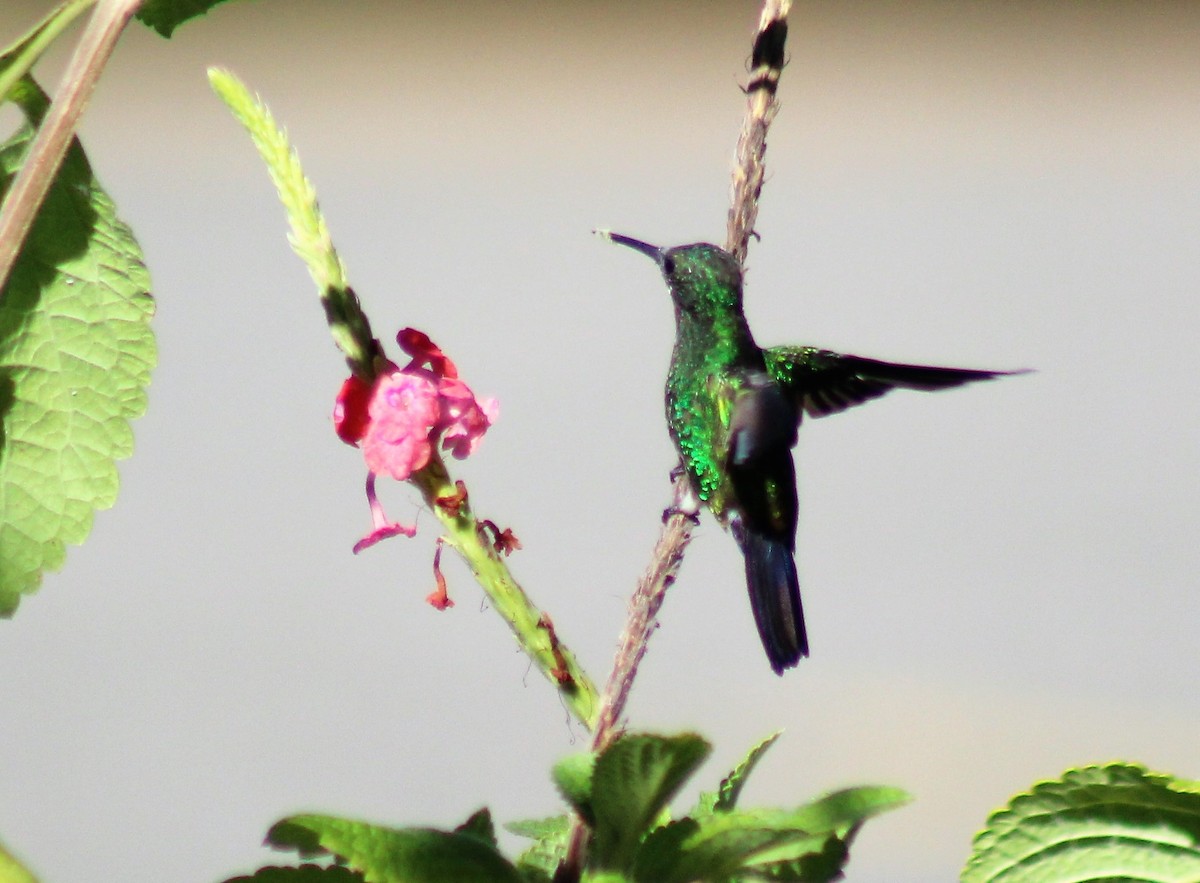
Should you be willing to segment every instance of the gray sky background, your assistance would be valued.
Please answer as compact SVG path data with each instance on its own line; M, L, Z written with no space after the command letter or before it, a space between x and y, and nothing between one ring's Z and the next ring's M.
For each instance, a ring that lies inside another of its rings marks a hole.
M585 743L553 692L529 666L460 563L447 563L453 611L428 608L435 521L422 513L418 537L349 554L368 524L361 456L335 439L328 414L344 372L303 267L286 247L283 214L251 144L207 88L205 65L227 65L263 94L298 146L356 286L381 336L411 324L441 343L477 392L500 398L502 418L461 472L481 515L512 527L525 545L511 566L597 680L605 678L630 591L655 540L673 458L662 417L661 388L673 334L669 297L651 263L590 236L599 225L665 244L722 239L755 3L462 3L454 19L437 3L260 3L229 3L168 41L131 31L90 108L83 133L95 167L143 244L154 278L161 357L117 505L0 632L0 837L50 883L214 881L276 859L258 847L269 823L311 809L395 824L455 825L484 803L503 821L558 812L548 766ZM1200 322L1200 5L1185 3L856 3L796 5L747 290L748 313L760 343L804 342L881 358L989 368L1037 368L1036 374L937 395L902 393L803 428L797 453L802 509L798 553L813 656L781 680L770 673L752 624L735 543L706 518L666 606L630 708L633 728L700 729L717 747L696 785L709 786L761 736L786 728L745 797L749 803L794 805L838 786L885 782L911 790L916 803L864 827L847 879L888 883L954 879L988 813L1019 791L1070 766L1125 757L1192 778L1197 776L1200 437L1194 346ZM9 0L0 15L5 37L26 28L42 6ZM384 486L393 516L416 516L415 493Z

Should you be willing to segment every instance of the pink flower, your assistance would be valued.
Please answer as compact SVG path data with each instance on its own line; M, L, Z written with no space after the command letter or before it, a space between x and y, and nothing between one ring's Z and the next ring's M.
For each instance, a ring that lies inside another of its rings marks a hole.
M368 405L369 421L361 443L368 469L375 474L385 474L399 481L405 480L428 463L432 453L431 433L441 414L438 389L435 383L422 375L396 371L377 380Z
M476 450L482 436L498 417L498 402L492 398L478 400L467 386L457 379L441 379L438 385L441 408L442 447L458 459L464 459Z
M429 464L440 438L442 448L461 460L474 452L486 431L498 417L498 404L494 398L479 399L458 377L457 367L424 333L407 327L397 334L397 343L413 359L402 370L389 361L371 386L355 375L345 381L336 399L333 417L336 432L345 443L361 446L368 469L367 494L372 510L373 531L355 546L356 552L397 533L412 536L416 529L387 521L374 490L375 475L385 475L402 482Z
M343 384L336 398L334 410L332 415L336 433L347 444L358 445L366 431L369 422L368 405L373 388L356 375L351 375Z

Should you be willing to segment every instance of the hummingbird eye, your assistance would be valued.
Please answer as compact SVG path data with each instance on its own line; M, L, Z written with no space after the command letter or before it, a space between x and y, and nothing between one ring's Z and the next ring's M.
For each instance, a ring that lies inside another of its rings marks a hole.
M673 275L675 270L675 263L672 257L665 257L662 265L664 273L668 276Z

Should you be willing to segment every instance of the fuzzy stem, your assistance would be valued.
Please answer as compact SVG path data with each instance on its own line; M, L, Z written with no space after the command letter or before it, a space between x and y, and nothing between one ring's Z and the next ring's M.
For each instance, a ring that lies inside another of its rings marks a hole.
M674 484L673 501L651 558L631 601L629 616L601 701L597 725L593 733L592 751L602 751L616 737L637 669L646 652L649 639L657 627L656 616L678 572L696 520L697 505L687 475L682 469ZM751 78L747 87L747 110L737 147L728 223L726 249L743 264L758 210L763 180L767 130L779 107L774 95L783 66L790 0L765 0L753 46ZM555 874L554 883L573 883L580 878L586 853L587 831L578 815L572 821L566 857Z
M751 75L747 90L747 111L737 145L727 229L726 250L735 256L740 264L744 264L750 238L754 233L765 172L766 137L768 129L778 110L776 91L785 61L785 46L790 0L766 0L753 46Z

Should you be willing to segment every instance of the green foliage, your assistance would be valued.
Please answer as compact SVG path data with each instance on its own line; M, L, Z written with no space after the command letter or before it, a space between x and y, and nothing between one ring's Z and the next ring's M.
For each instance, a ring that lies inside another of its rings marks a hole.
M364 879L362 875L343 866L335 865L302 864L294 867L269 866L261 868L251 875L232 878L226 883L363 883Z
M646 840L638 856L634 875L637 880L676 883L695 880L719 881L744 875L764 876L774 880L817 881L838 879L848 855L848 847L862 820L905 803L908 795L898 789L882 787L863 787L836 792L796 810L757 809L720 811L706 816L686 818L655 830Z
M671 823L664 815L666 805L682 783L708 757L709 745L696 735L665 736L642 734L621 736L590 765L576 756L555 766L555 780L574 807L593 819L589 867L640 883L667 883L700 880L724 881L746 875L777 880L820 881L838 879L848 855L848 845L863 820L908 801L908 795L894 788L866 787L837 792L794 810L736 810L737 797L748 776L779 734L762 741L722 782L718 792L703 797L694 815ZM518 863L531 879L549 879L565 851L568 824L565 817L510 825L509 830L536 840Z
M211 9L226 0L144 0L137 14L138 19L164 37L169 38L175 29L188 20L205 15Z
M553 877L555 871L566 856L570 822L566 815L551 818L510 823L504 827L511 832L535 841L517 860L517 866L526 879L538 883L548 883Z
M735 807L745 781L766 752L781 735L782 731L778 731L763 740L751 749L746 758L723 779L715 793L703 793L694 815L701 815L706 811L727 811Z
M36 878L0 844L0 883L37 883Z
M704 761L710 752L710 745L699 736L691 733L670 737L648 734L626 735L616 740L597 757L592 780L592 804L595 821L591 856L596 867L603 869L627 870L632 867L634 856L640 840L660 815L683 783Z
M498 848L494 825L491 816L490 811L486 808L482 808L474 813L462 824L455 829L455 833L474 837L492 848Z
M560 793L576 812L589 824L594 824L595 820L593 808L591 803L592 785L596 756L590 753L580 753L564 758L554 765L551 772L552 778Z
M142 254L129 228L118 219L113 203L96 182L81 147L76 142L69 151L0 297L0 615L12 615L22 595L39 586L43 572L63 565L66 544L83 542L90 530L94 511L113 505L119 485L115 462L132 454L133 441L129 421L143 413L156 350L149 323L155 309ZM0 147L0 190L7 189L33 134L27 125ZM28 118L37 123L46 98L27 80L13 90Z
M994 813L975 841L974 850L961 878L966 883L1042 883L1060 880L1135 880L1158 883L1200 880L1200 790L1195 783L1147 772L1142 766L1118 763L1070 770L1057 781L1038 783L1030 792L1014 797L1007 807Z
M19 80L27 76L43 53L76 18L91 7L93 0L71 0L59 4L24 35L13 42L0 53L0 100L4 100Z
M590 814L588 860L582 876L587 883L687 883L692 880L722 883L743 878L820 883L840 878L854 834L865 819L906 802L909 797L896 788L864 787L837 792L795 809L736 809L736 793L776 736L756 745L720 786L728 798L694 816L671 822L665 811L670 799L710 753L709 743L691 733L674 736L639 734L621 736L593 760L587 755L574 756L555 766L554 777L571 805ZM513 823L507 829L534 841L513 866L498 853L491 816L482 809L451 833L427 828L394 829L327 816L303 815L280 820L268 833L268 843L311 861L294 869L310 876L286 877L282 868L267 868L235 882L287 883L325 880L324 874L360 874L327 878L382 883L490 880L549 883L566 855L571 826L567 816Z
M321 815L299 815L285 819L273 826L268 835L268 842L277 848L295 850L303 857L328 854L360 874L367 883L401 883L406 880L427 883L521 883L522 879L516 868L501 856L494 846L479 836L482 820L478 812L466 825L471 833L447 832L423 828L394 829L362 822ZM491 832L491 821L487 818L482 827Z

